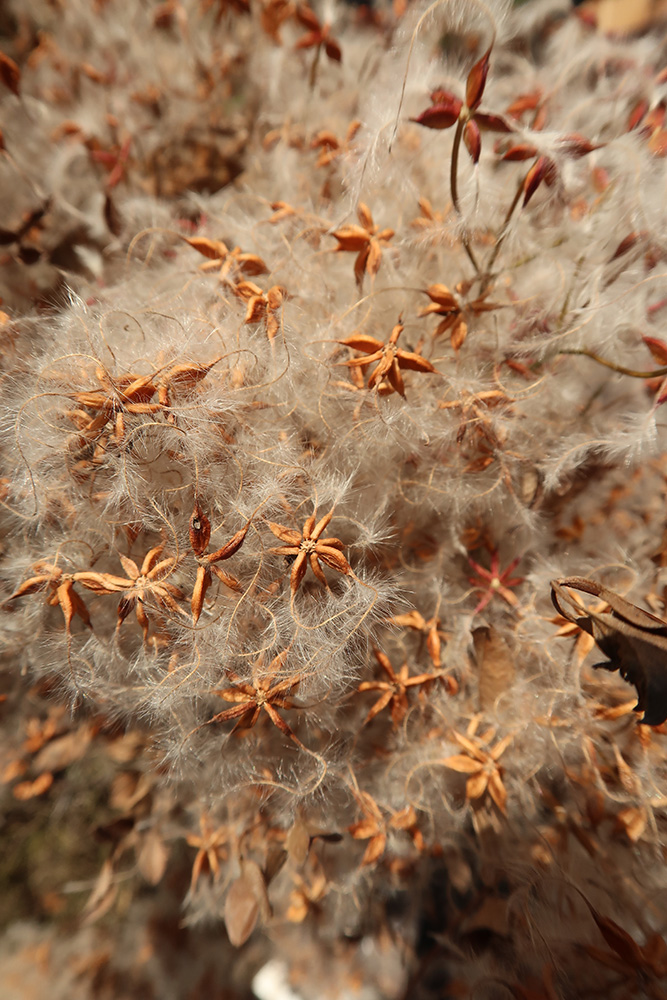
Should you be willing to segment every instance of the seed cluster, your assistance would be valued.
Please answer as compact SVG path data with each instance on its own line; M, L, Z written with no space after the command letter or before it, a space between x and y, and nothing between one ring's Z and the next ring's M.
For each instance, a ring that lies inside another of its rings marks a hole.
M0 63L3 102L0 177L14 179L19 207L1 232L3 451L0 469L3 647L2 788L11 806L38 810L87 774L97 775L104 853L75 884L92 879L87 924L155 926L153 955L166 953L158 913L192 929L191 948L207 954L206 926L223 922L231 950L248 946L237 975L272 955L285 965L303 998L323 995L314 970L330 969L331 996L428 997L432 976L454 996L663 996L667 922L660 865L667 801L663 711L667 456L663 433L667 347L660 325L666 311L664 47L657 31L624 41L604 36L584 17L541 3L522 19L504 0L353 10L269 0L132 4L133 26L110 1L66 4L57 22L46 3ZM86 997L112 978L120 956L91 964ZM196 996L189 986L185 962L165 996ZM609 673L596 671L596 644L612 661Z

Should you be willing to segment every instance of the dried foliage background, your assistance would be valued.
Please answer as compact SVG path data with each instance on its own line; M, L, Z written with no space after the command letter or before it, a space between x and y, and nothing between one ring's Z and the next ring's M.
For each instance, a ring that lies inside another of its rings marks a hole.
M665 384L667 77L664 24L656 7L625 36L601 30L593 4L574 14L566 0L539 0L518 10L503 0L446 0L430 5L300 7L289 0L8 1L0 14L0 346L3 446L0 479L2 565L0 980L4 997L246 997L267 967L302 998L667 996L667 929L665 725L640 725L635 692L617 673L594 670L602 655L575 617L558 616L550 600L550 581L585 577L664 618L667 580ZM604 617L607 602L570 597Z

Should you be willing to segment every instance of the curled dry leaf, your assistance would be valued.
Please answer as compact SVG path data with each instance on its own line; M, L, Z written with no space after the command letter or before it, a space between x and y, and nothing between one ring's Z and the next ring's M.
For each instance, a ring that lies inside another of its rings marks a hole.
M609 660L594 666L612 671L619 670L622 678L635 686L639 695L635 710L644 712L643 724L658 726L667 720L667 622L632 604L619 595L594 581L585 578L571 577L551 582L552 600L559 614L589 634ZM607 613L585 608L566 588L581 591L605 601L609 608ZM563 604L568 605L571 610L564 609Z

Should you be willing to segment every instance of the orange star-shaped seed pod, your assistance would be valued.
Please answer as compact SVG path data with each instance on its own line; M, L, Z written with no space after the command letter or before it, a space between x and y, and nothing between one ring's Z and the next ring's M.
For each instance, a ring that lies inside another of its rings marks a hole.
M177 615L186 614L177 602L184 599L184 593L180 588L168 582L165 578L172 573L176 565L176 557L170 557L157 561L164 548L164 542L148 551L140 567L130 558L121 554L119 558L128 578L117 577L111 574L91 571L78 572L73 575L73 580L95 593L103 595L120 592L121 596L118 606L117 631L133 609L136 617L143 632L144 643L148 642L149 619L144 606L152 599L161 610Z
M234 686L211 692L226 701L231 702L232 706L209 719L206 725L238 719L232 731L253 728L263 710L267 714L274 726L301 748L305 750L304 746L285 720L278 713L277 708L288 710L296 707L291 695L299 685L299 676L290 676L277 683L273 683L284 665L288 655L288 650L284 650L274 658L269 665L267 674L263 670L263 656L254 664L251 683L244 682L234 671L227 671L227 675Z
M350 224L337 230L332 234L339 243L334 252L357 252L354 268L355 280L360 288L363 283L364 276L367 272L373 279L378 272L381 262L383 249L388 246L395 233L393 229L387 228L380 231L378 226L374 223L372 215L368 207L363 203L359 203L357 213L361 225Z
M304 4L299 4L296 9L295 16L302 26L307 29L307 33L300 38L295 45L296 49L316 48L319 50L324 47L326 54L332 61L341 62L342 56L340 45L331 34L331 26L327 24L322 24L310 7Z
M346 547L342 541L334 537L319 537L333 518L333 509L316 523L316 514L311 515L304 523L301 533L273 522L267 522L269 528L274 535L287 544L275 547L269 551L287 556L296 556L291 571L290 584L293 596L296 592L304 577L309 563L315 576L325 587L329 587L320 563L346 576L353 572L341 550Z
M479 161L481 150L481 135L480 128L493 131L505 133L512 131L512 126L500 116L478 111L483 96L488 74L491 52L490 47L473 66L467 76L465 102L450 91L439 88L430 93L431 105L417 117L409 119L425 128L441 130L457 125L457 140L462 135L466 147L474 163Z
M220 871L220 860L227 857L226 845L230 838L230 832L228 828L223 826L216 829L208 816L204 813L200 818L200 835L192 834L186 836L186 841L189 846L197 848L197 853L193 865L191 877L190 892L194 892L200 877L206 869L216 878Z
M453 736L466 752L446 758L441 763L446 767L457 772L469 775L466 784L466 799L471 800L481 798L487 791L493 801L501 812L506 815L507 792L502 780L502 768L497 762L514 738L510 734L501 740L489 751L484 750L480 741L475 741L455 731Z
M62 569L54 564L42 561L33 564L33 569L41 572L25 581L17 589L10 597L9 600L33 594L44 589L48 590L47 603L51 606L60 606L64 618L67 637L71 637L71 625L74 618L77 614L88 627L92 628L89 613L83 601L74 589L74 575L64 573Z
M265 292L253 282L243 281L236 284L233 289L236 295L247 303L247 308L244 323L249 324L258 323L266 320L267 334L269 340L273 340L280 329L278 315L288 292L283 286L274 285Z
M166 411L166 418L169 423L176 424L174 413L170 412L172 404L172 395L188 393L195 389L221 359L220 355L208 364L202 364L197 362L187 363L173 363L154 377L154 382L158 389L158 397L160 406Z
M487 293L483 294L472 301L464 304L443 284L434 284L425 289L425 293L431 300L430 304L419 309L418 314L419 318L433 314L444 317L440 322L433 334L434 338L441 336L444 332L450 331L450 338L453 349L457 351L462 347L467 337L468 329L466 314L476 316L482 313L502 308L500 304L485 301ZM466 285L461 283L455 287L459 294L464 294Z
M345 138L342 142L331 130L321 130L312 139L310 148L320 150L315 164L318 169L329 165L337 158L350 151L352 142L361 126L361 122L355 119L349 124Z
M440 629L441 621L437 614L437 607L434 615L428 620L416 609L406 613L391 617L388 621L403 628L409 628L422 633L426 638L427 651L434 667L437 669L441 667L441 639L449 637Z
M389 705L394 726L399 726L408 711L408 699L407 694L409 687L425 685L441 677L441 673L425 673L410 677L408 664L404 663L397 674L394 670L387 656L379 650L374 650L374 656L389 680L385 681L363 681L356 690L363 692L372 690L380 692L379 698L369 711L364 721L363 726L367 724Z
M207 271L219 269L221 279L225 279L230 272L239 271L246 274L255 276L261 274L268 273L268 268L264 261L256 254L242 252L238 246L230 251L225 242L218 240L213 240L203 237L181 237L184 242L208 259L207 263L200 265L200 270Z
M365 867L377 861L384 855L390 830L400 830L408 833L418 851L424 850L424 840L417 824L417 815L413 806L409 805L385 818L382 811L370 794L357 789L354 795L365 817L348 827L348 831L354 839L369 840L359 867Z
M414 370L424 373L438 373L433 365L419 353L406 351L398 347L397 343L404 326L400 319L394 327L388 341L384 343L373 337L359 333L338 342L343 345L368 354L368 357L355 358L340 363L350 368L363 367L377 363L368 380L368 388L371 389L382 384L385 379L401 396L405 398L405 388L400 369Z

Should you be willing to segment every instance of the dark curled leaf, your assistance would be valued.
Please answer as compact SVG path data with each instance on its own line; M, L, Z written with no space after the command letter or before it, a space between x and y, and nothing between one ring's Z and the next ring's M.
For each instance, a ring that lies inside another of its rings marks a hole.
M644 712L643 724L657 726L667 720L667 623L629 602L619 595L592 580L578 577L571 577L551 582L552 600L559 614L592 636L597 645L610 660L594 666L612 671L619 670L622 678L635 686L638 694L636 709ZM583 608L565 588L582 591L602 600L609 606L609 611L599 612ZM568 604L572 612L562 606Z

